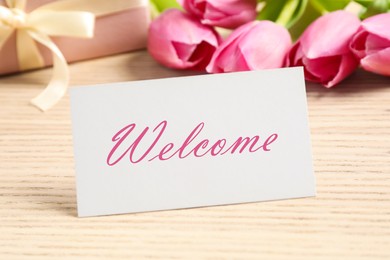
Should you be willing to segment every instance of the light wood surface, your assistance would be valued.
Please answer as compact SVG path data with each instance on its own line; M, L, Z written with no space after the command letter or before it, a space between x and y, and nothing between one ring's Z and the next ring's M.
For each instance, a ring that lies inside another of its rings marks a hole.
M329 90L315 84L308 84L307 91L318 194L316 198L179 210L89 218L76 218L75 177L72 146L71 126L68 95L50 111L43 113L28 104L29 99L39 93L51 74L50 68L28 73L0 78L0 259L88 259L144 259L382 259L390 259L390 79L360 71L336 88ZM79 85L178 76L192 73L174 71L159 66L143 51L84 62L71 65L72 85Z

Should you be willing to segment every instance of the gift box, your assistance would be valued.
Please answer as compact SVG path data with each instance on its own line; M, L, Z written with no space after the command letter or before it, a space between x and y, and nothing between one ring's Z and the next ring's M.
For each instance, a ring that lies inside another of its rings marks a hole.
M121 11L117 11L103 16L96 16L93 38L83 38L67 37L49 36L61 51L67 62L77 61L115 54L126 52L146 47L147 30L149 23L149 12L147 4L147 1L138 1L140 5L134 5L130 8L125 8ZM0 49L0 75L14 73L23 70L18 59L16 34L15 30ZM25 12L27 14L39 7L43 6L56 1L50 0L30 0L26 1ZM43 59L44 66L49 66L53 64L52 56L52 52L47 48L38 43L37 47ZM0 9L0 27L4 25L4 18ZM0 5L7 8L7 1L0 0ZM90 0L92 5L94 0ZM136 0L126 0L131 2ZM26 69L35 69L34 67Z

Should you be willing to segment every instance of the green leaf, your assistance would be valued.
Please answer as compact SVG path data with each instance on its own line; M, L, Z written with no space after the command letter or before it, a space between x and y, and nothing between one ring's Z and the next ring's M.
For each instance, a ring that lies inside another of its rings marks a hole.
M174 8L182 9L181 7L176 0L150 0L150 1L156 8L160 13L167 9Z
M267 20L276 21L287 0L277 0L279 1L271 0L263 0L258 2L264 4L264 6L259 13L257 17L258 20Z
M153 20L159 16L160 12L156 6L153 1L150 1L150 11L151 17Z
M290 20L286 27L289 28L295 24L303 15L306 9L308 4L308 0L302 0L300 1L295 1L299 3L298 4L297 7L296 7L294 12L290 19Z
M296 21L293 26L290 27L289 30L293 40L295 41L311 23L319 17L321 16L321 14L318 10L314 8L311 2L312 1L309 1L305 8L303 13L301 16L301 18Z
M364 19L371 16L381 13L384 13L389 11L390 7L390 0L372 0L370 4L366 6L366 11L361 14L361 18Z
M310 0L311 3L313 7L323 14L329 12L337 10L343 9L352 1L350 0Z
M257 17L258 20L270 20L289 28L295 24L300 18L303 14L309 0L277 0L279 1L271 0L260 0L259 3L263 5L263 7L260 11Z
M372 2L375 0L355 0L355 2L365 7L367 7L372 4Z

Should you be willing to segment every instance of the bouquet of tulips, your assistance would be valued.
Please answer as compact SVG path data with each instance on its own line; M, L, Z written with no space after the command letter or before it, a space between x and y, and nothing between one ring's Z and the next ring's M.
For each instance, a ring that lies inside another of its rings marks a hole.
M390 0L238 0L176 0L153 0L155 17L149 29L148 51L160 63L170 68L203 70L212 73L267 69L294 66L303 66L306 80L320 83L326 87L333 87L351 74L358 66L375 73L390 76ZM225 39L220 34L220 28L232 30Z

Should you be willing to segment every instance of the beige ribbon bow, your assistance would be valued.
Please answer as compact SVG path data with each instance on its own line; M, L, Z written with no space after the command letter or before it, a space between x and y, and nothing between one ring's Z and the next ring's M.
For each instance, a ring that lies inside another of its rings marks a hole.
M38 42L45 46L51 51L53 58L53 75L47 87L38 96L31 100L32 104L45 111L52 107L65 95L69 82L69 71L67 63L63 55L57 46L50 38L50 36L64 36L73 37L92 38L94 33L95 18L128 9L136 8L147 5L147 0L63 0L51 2L36 9L29 13L25 13L26 0L6 0L7 7L0 5L0 51L4 44L16 29L17 54L19 65L21 70L25 70L44 67L44 62L35 42Z

